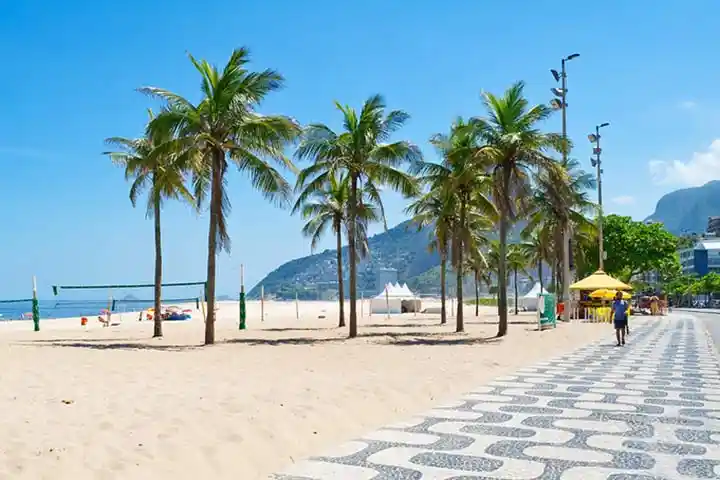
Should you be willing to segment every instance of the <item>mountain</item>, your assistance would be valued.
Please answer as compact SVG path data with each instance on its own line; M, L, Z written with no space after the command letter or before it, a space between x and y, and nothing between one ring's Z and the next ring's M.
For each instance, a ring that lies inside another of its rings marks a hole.
M358 291L370 295L376 294L377 277L382 268L392 268L398 270L398 281L405 282L439 264L439 255L435 252L428 251L431 228L419 230L408 220L393 228L369 238L370 256L366 259L361 260L358 266ZM265 295L273 295L283 298L294 298L297 290L298 298L313 299L322 298L325 291L336 291L337 271L336 250L326 250L321 253L292 260L282 265L272 272L254 287L247 295L252 299L260 296L260 284L264 287ZM342 248L344 273L347 278L348 271L348 246ZM347 281L345 287L349 288Z
M377 295L379 283L384 283L381 270L387 268L396 269L398 282L407 283L410 288L419 293L437 293L439 289L439 256L437 252L429 252L428 245L431 237L432 227L427 227L419 231L411 221L405 221L394 227L369 239L370 257L360 261L358 268L358 292L368 296ZM337 267L336 250L326 250L320 253L292 260L278 267L257 284L248 294L248 298L259 298L262 284L266 296L270 295L285 299L295 298L296 292L299 299L316 299L333 297L337 289ZM345 276L345 295L348 295L349 284L347 280L348 270L348 248L343 246L343 269ZM455 276L448 271L448 285L455 286ZM510 238L517 238L517 233L513 233ZM520 225L514 230L519 233Z
M706 231L709 216L720 216L720 181L711 181L702 186L677 190L663 196L657 203L655 212L645 220L659 221L663 223L668 231L676 235L687 233L702 233Z

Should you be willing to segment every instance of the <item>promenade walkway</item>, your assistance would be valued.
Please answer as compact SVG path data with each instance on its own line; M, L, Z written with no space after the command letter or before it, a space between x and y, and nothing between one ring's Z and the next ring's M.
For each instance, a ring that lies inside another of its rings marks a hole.
M451 404L438 407L424 415L399 424L388 426L317 457L297 463L274 477L283 480L317 480L444 479L643 480L709 478L720 479L720 366L713 346L702 323L690 314L680 313L648 320L643 326L635 326L626 347L615 347L611 330L608 339L559 358L524 369L479 388Z

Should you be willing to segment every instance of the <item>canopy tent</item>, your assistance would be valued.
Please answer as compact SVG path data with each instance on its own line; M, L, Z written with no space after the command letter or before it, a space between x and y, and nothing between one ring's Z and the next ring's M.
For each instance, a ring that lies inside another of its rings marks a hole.
M371 299L371 313L378 314L392 314L419 311L420 307L420 302L405 283L402 287L398 284L388 283L382 291L378 295Z
M520 307L523 307L529 310L536 310L537 308L538 296L541 294L547 294L548 292L543 288L541 286L539 282L536 282L532 289L524 296L519 298L518 301Z
M586 290L593 291L601 289L616 290L632 290L632 287L608 275L601 270L599 270L589 276L569 286L570 290Z

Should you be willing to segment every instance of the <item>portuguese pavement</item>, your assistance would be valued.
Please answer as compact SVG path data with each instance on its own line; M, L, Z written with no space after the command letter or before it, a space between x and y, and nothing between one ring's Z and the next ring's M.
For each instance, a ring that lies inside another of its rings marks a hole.
M609 328L609 338L555 359L518 370L514 375L502 377L465 395L456 402L435 408L423 415L399 424L388 426L319 456L295 464L272 478L285 480L478 479L607 480L720 479L720 366L715 348L702 322L690 314L676 314L647 321L633 329L625 347L616 347Z

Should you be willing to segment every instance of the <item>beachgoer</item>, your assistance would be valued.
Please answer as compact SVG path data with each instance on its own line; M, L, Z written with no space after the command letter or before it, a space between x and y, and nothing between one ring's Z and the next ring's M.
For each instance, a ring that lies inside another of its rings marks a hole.
M627 316L628 306L627 302L623 300L621 292L618 291L612 304L611 313L612 311L613 320L617 341L617 346L625 345L625 338L627 326Z

